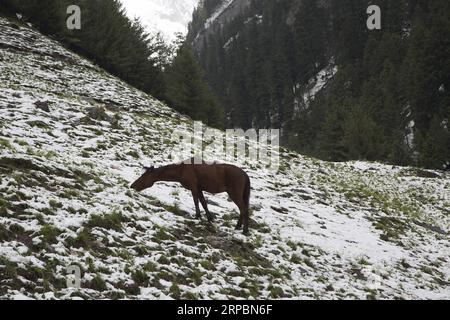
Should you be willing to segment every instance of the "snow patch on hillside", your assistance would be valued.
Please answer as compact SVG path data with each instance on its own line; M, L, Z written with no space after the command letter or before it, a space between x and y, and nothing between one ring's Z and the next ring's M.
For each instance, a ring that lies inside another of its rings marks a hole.
M223 1L215 11L207 20L205 24L205 29L208 29L216 20L219 17L223 14L234 1L235 0L223 0Z

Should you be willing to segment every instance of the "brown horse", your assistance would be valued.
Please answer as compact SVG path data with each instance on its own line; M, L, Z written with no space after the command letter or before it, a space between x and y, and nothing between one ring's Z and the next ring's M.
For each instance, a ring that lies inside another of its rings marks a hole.
M130 186L139 192L152 187L154 183L162 181L171 182L178 182L185 188L191 191L196 209L196 218L201 218L200 214L199 201L200 201L206 213L209 222L213 222L213 217L208 208L203 192L207 192L213 194L217 194L227 192L232 201L237 205L240 211L240 217L236 227L237 231L243 227L244 234L248 234L249 230L249 211L250 189L250 180L246 172L236 166L225 164L183 164L174 164L158 168L145 168L146 172Z

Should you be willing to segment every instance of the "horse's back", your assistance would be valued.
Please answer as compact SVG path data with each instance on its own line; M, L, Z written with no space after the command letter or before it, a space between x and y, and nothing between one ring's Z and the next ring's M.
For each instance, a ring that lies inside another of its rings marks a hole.
M247 173L242 169L236 166L228 164L193 164L191 167L197 177L200 187L205 191L212 193L219 193L229 191L230 188L235 188L246 183L249 179Z

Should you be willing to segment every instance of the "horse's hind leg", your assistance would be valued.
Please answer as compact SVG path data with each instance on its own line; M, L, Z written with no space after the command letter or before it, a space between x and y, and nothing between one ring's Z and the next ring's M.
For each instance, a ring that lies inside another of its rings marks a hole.
M238 222L236 226L236 230L240 230L243 225L243 233L246 235L250 234L249 233L249 209L248 207L242 199L237 199L239 200L234 200L235 203L238 207L240 212L240 216Z
M243 212L243 214L241 214L243 222L244 222L244 227L243 231L244 235L248 235L249 233L249 210L247 206L244 206L245 208Z
M243 215L241 211L240 216L238 222L235 228L236 230L240 230L242 228L243 222Z
M208 208L206 200L205 200L203 192L200 189L198 193L199 199L205 211L209 222L212 223L214 220L214 218L210 212Z
M244 222L245 205L242 199L240 199L240 197L229 192L230 193L228 193L233 202L238 206L240 213L239 219L235 229L238 230L240 230L241 229Z

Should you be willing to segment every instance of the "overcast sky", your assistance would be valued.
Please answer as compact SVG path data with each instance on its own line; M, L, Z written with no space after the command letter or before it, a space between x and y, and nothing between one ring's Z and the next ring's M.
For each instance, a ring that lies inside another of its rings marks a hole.
M199 0L121 0L130 18L139 17L149 32L162 31L168 40L174 39L177 32L186 33L188 24L190 21L192 16L192 12Z

